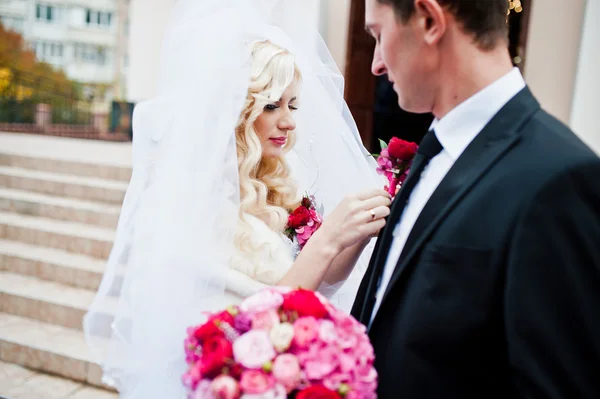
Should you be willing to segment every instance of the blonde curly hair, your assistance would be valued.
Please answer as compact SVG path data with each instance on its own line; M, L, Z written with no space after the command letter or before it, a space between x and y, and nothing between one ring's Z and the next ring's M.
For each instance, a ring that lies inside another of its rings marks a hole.
M296 138L295 131L288 132L288 141L283 149L283 155L278 158L263 158L261 143L254 126L254 122L264 110L266 105L279 100L289 85L294 82L300 83L301 75L295 62L295 58L291 53L269 41L261 41L253 44L251 48L251 73L247 97L235 132L238 163L240 191L240 227L236 237L236 246L243 252L256 251L260 243L254 242L252 229L247 221L247 215L251 215L263 221L271 230L282 233L286 225L289 211L295 209L299 204L300 199L297 185L290 175L290 169L285 159L285 155L293 147Z

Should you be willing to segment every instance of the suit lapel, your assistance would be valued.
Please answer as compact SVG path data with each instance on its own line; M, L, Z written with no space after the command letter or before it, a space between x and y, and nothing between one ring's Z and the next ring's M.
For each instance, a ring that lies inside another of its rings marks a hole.
M539 108L539 104L526 87L509 101L480 133L457 160L435 191L423 209L411 231L382 300L382 304L416 255L440 223L444 220L457 204L485 174L519 139L519 129Z

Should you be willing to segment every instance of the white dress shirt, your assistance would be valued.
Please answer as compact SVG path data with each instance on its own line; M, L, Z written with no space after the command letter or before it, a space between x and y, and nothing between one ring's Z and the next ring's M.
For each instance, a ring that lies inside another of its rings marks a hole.
M435 129L436 136L442 145L443 150L431 160L421 175L419 181L414 188L393 233L393 239L376 296L376 301L371 318L371 323L376 314L407 239L418 217L431 196L458 158L479 133L490 121L497 112L513 97L526 86L518 68L513 68L510 72L474 95L453 109L440 120L434 120L431 127Z

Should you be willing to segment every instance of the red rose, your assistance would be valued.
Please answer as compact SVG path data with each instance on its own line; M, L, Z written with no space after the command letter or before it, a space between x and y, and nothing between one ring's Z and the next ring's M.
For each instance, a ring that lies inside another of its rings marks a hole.
M240 364L236 363L234 364L229 366L228 369L229 375L238 380L241 378L241 375L244 370L242 366Z
M226 339L222 337L212 337L207 340L202 347L202 355L200 359L200 371L203 377L212 378L221 373L223 367L225 367L227 363L232 361L233 355L232 344Z
M419 146L413 142L408 142L395 137L393 137L390 141L388 145L388 152L390 156L398 159L402 161L408 161L412 159L415 155Z
M305 225L309 222L311 217L309 209L303 206L301 206L295 209L290 215L288 219L288 227L295 229L301 227Z
M342 399L340 394L325 387L321 385L313 385L301 391L296 395L296 399Z
M225 322L233 326L234 322L234 317L227 311L223 311L223 312L212 315L207 322L202 325L195 330L194 335L195 338L202 342L212 337L223 337L224 335L223 331L218 327L219 323Z
M296 311L299 317L312 316L319 319L325 317L328 313L326 308L313 291L302 289L297 289L284 295L284 301L281 308L285 311Z

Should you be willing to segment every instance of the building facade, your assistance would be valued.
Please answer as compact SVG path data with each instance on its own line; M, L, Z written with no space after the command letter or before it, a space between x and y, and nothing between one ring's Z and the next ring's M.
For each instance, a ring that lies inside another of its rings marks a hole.
M64 70L69 78L84 84L86 95L100 101L106 101L120 96L125 90L129 52L127 43L128 31L128 10L129 0L5 0L0 3L0 19L4 26L23 35L26 42L35 53L38 59Z

